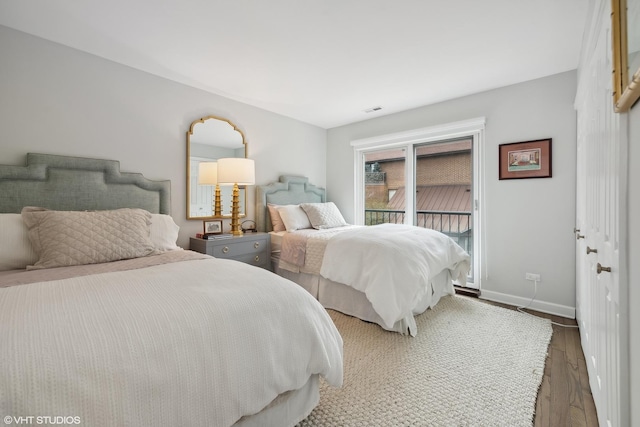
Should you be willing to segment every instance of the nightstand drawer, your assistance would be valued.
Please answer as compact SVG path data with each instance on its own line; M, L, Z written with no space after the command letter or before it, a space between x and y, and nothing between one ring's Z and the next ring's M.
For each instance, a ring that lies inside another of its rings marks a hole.
M219 244L207 247L207 252L208 254L218 258L236 258L240 256L257 253L265 251L266 245L266 241L247 241L233 242L232 239L227 239L230 241L225 241L215 242Z
M270 235L266 233L257 232L259 233L249 233L242 236L236 236L231 238L206 240L198 238L190 238L190 249L202 253L219 258L236 260L245 263L271 270L270 249Z

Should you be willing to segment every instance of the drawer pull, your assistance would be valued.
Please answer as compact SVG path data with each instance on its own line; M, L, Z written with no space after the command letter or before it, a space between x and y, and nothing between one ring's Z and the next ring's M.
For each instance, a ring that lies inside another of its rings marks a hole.
M260 242L255 242L254 244L254 248L256 249L260 247Z
M257 256L255 256L254 260L257 262L261 261L260 260L260 258L257 254Z
M601 274L603 271L606 272L611 272L611 268L609 267L603 267L599 262L597 265L597 274Z
M229 248L230 247L227 246L223 247L222 252L226 254L227 253L229 252Z

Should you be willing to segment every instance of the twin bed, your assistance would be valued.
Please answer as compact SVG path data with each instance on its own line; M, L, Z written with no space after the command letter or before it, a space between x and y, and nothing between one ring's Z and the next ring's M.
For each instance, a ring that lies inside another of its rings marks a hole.
M0 166L0 412L6 425L18 425L29 420L39 424L78 424L96 426L168 426L293 425L306 417L319 400L319 376L335 387L342 383L342 339L323 307L302 288L265 270L180 249L175 245L178 229L169 215L170 183L150 181L138 174L120 173L118 162L29 153L26 166Z
M338 388L342 383L342 338L324 308L334 309L403 334L417 334L414 316L435 305L444 294L453 294L453 279L464 281L469 267L469 256L448 237L429 230L393 225L358 227L348 225L333 203L326 203L324 190L309 184L305 177L282 176L279 182L257 187L256 228L272 232L274 271L278 274L230 260L218 259L176 247L178 228L170 216L170 182L146 180L141 174L121 173L116 161L28 153L26 166L0 165L0 414L9 426L31 419L43 424L77 423L94 426L137 426L190 425L240 426L293 425L304 419L319 402L319 377Z
M316 298L323 306L379 325L386 330L413 335L418 333L414 316L435 305L443 295L454 294L453 281L464 285L470 265L469 255L450 238L434 230L394 224L383 224L369 227L348 225L334 204L326 202L324 190L309 183L307 177L281 176L279 182L257 187L256 223L259 230L271 233L273 269L277 274L296 282Z

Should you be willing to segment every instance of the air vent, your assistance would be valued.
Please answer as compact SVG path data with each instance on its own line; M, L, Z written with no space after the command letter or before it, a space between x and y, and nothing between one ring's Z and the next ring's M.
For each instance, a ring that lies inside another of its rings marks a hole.
M378 111L379 111L383 108L380 106L377 106L367 109L364 110L365 113L370 113Z

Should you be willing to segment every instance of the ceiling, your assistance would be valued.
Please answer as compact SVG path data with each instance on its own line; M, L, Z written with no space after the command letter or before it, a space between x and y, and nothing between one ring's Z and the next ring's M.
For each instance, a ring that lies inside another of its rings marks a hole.
M0 5L0 24L163 77L325 128L330 128L571 70L577 69L589 0L459 0L455 1L431 0L111 0L1 0ZM379 106L383 109L368 114L363 111Z

